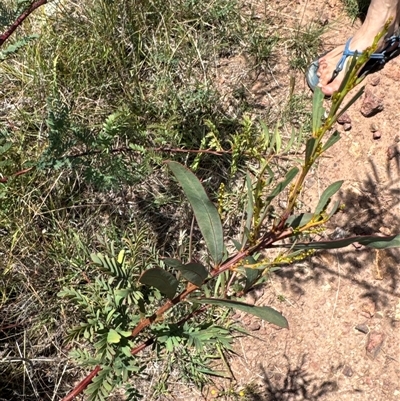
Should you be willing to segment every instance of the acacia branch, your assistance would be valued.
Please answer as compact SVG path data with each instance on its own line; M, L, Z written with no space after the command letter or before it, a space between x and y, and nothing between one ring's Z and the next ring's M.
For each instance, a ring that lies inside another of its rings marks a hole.
M234 269L239 263L249 255L261 249L266 249L276 242L284 239L292 235L292 230L287 229L279 232L267 232L256 245L240 251L218 268L215 269L210 272L210 277L206 282L214 278L224 272L230 269ZM160 317L167 311L177 304L183 301L199 287L193 284L189 284L184 291L183 291L173 299L168 301L162 306L151 316L141 320L131 333L131 337L135 337ZM100 368L96 367L72 392L62 399L62 401L69 401L84 391L94 377L100 372ZM151 338L131 350L131 354L134 355L138 353L150 345L154 343L155 339ZM197 312L194 312L181 320L178 324L181 324L190 319ZM198 313L202 312L204 308L201 308Z
M4 42L8 40L10 37L15 31L30 14L38 8L47 3L49 1L47 0L38 0L34 2L23 12L21 14L7 30L1 35L0 36L0 48L4 43Z

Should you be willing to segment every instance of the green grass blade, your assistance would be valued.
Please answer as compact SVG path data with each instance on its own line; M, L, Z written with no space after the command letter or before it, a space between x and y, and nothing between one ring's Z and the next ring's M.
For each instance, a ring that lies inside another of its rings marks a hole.
M343 183L343 179L328 186L322 194L315 211L314 214L315 217L320 215L322 211L324 211L330 199L341 187Z
M279 127L277 123L274 134L274 138L276 154L279 154L281 149L282 141L282 140L281 136L279 132Z
M247 212L246 227L250 232L253 215L254 209L254 201L252 184L251 179L248 173L247 173L246 177L247 193L247 198L248 202L247 207Z
M208 304L233 308L240 310L258 317L264 320L283 328L288 328L288 322L286 318L280 313L274 309L270 307L265 306L261 307L251 305L237 301L220 299L210 298L202 298L198 299L191 299L191 301L203 304Z
M214 262L218 264L222 261L224 252L223 233L222 224L217 209L208 197L201 183L193 173L185 167L177 162L169 161L167 164L180 184L193 209L195 217L201 232L207 245L208 250Z

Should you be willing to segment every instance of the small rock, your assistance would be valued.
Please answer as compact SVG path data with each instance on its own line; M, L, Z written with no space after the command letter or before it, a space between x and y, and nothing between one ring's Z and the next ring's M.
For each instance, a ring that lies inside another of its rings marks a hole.
M373 133L379 130L379 129L376 123L371 123L370 126L370 131Z
M352 377L353 375L353 371L351 367L347 365L346 364L343 368L342 372L344 376L348 377Z
M370 84L373 86L377 86L380 82L380 77L376 75L375 75L371 77Z
M360 325L355 326L355 329L364 334L368 334L369 330L369 327L367 325L363 324L358 324Z
M376 140L380 139L382 135L380 131L376 131L374 132L373 133L373 139Z
M391 230L389 228L385 227L384 228L383 226L379 228L379 232L386 236L390 236L391 234Z
M395 144L391 145L390 145L387 150L387 154L388 160L391 160L399 155L400 155L400 152L398 146Z
M349 115L346 112L342 114L337 120L338 123L342 125L347 124L351 124L351 119Z
M375 332L370 332L368 336L366 348L366 352L368 357L373 360L376 358L382 347L385 337L384 333L373 331Z
M375 302L369 299L361 305L362 314L366 317L370 318L374 316L376 309L376 307Z
M370 117L382 111L383 111L384 108L382 100L373 94L370 90L366 90L365 93L364 99L361 108L361 112L364 117Z
M246 327L247 329L251 331L255 331L260 330L261 326L259 322L255 321L253 322L252 322L247 326Z
M351 124L347 123L346 122L343 126L344 131L348 131L351 130L352 127Z
M397 135L395 135L394 140L396 143L400 142L400 137L397 133Z

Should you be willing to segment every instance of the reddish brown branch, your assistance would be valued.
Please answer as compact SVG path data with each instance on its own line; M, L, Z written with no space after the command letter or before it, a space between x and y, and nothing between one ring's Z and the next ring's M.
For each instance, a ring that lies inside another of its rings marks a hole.
M72 392L62 399L62 401L68 401L72 400L84 390L85 390L87 386L91 383L92 379L100 372L101 368L100 366L96 366L96 368L83 380L76 386Z
M30 14L35 10L49 1L47 0L37 0L28 7L14 22L6 31L6 32L1 35L0 36L0 48L4 43L4 42L10 38L10 37L15 31Z
M260 249L264 249L276 242L292 235L292 230L283 230L279 232L269 232L265 234L259 243L247 249L239 251L235 256L228 260L222 265L216 268L210 272L211 279L217 276L227 270L235 268L236 265L250 254L255 252ZM199 287L193 284L188 284L187 288L173 299L168 301L162 306L151 316L140 321L131 334L131 337L135 337L175 305L180 303ZM131 350L132 355L137 354L148 346L154 343L155 339L151 338ZM79 385L79 392L78 390L78 386L65 398L61 401L70 401L87 387L82 386L83 381ZM192 316L190 314L189 316L181 320L178 324L182 324ZM86 386L90 384L89 376L85 380ZM98 369L96 373L92 372L90 376L93 377L100 371ZM193 316L197 313L194 311Z
M25 174L33 169L35 167L32 167L25 169L17 172L12 175L13 177L17 177L17 176ZM10 177L1 177L0 179L0 183L4 183L8 182L9 178Z

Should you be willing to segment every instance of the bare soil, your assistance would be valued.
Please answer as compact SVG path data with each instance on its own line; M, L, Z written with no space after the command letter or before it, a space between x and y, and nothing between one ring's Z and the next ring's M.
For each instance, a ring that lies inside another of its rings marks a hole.
M254 336L241 338L235 345L236 355L229 361L238 389L253 383L259 395L247 396L252 400L298 401L302 400L385 401L400 400L400 249L376 250L354 245L336 251L319 253L304 263L282 269L264 288L258 291L256 304L272 306L282 312L289 322L290 330L279 329L255 318L240 314L235 316ZM331 221L327 235L375 234L388 235L400 232L400 183L399 130L400 120L397 115L399 108L400 57L392 60L381 70L368 76L364 82L367 91L381 103L384 109L371 117L363 117L362 111L365 94L348 111L351 127L337 124L342 137L313 172L308 182L304 201L313 205L324 189L335 180L346 180L338 197L347 207ZM289 29L297 23L306 24L310 21L329 23L330 27L324 37L324 48L328 50L347 41L360 22L352 23L343 10L342 2L334 0L320 2L315 0L284 3L278 0L259 4L260 24L266 12L272 12L286 20ZM262 107L272 106L288 96L289 76L293 75L283 46L280 60L266 74L261 74L251 86L253 98ZM239 79L238 60L228 61L221 69L221 82L229 86L229 79ZM309 93L303 76L297 75L295 93ZM198 399L215 399L215 391L210 391ZM194 393L183 396L195 400ZM223 399L237 399L227 395Z

